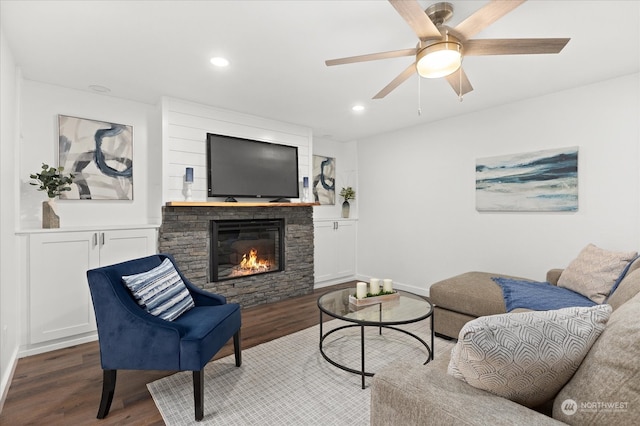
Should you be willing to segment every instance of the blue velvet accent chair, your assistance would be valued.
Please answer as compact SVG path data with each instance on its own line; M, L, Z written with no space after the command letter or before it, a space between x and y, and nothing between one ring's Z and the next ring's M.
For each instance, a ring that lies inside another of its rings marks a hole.
M235 363L238 368L241 364L240 332L241 324L240 306L236 303L226 303L225 297L204 291L190 283L178 269L173 258L166 254L159 254L86 271L96 317L103 377L103 389L98 415L99 419L106 417L109 411L115 390L117 369L189 371L193 372L195 420L203 419L204 367L223 346L233 337ZM166 321L150 314L138 304L122 280L122 276L133 275L148 271L160 265L166 258L170 259L192 296L195 306L172 321Z

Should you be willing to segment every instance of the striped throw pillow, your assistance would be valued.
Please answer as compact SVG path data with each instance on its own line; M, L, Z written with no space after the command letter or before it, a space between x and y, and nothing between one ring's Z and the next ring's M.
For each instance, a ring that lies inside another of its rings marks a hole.
M123 281L130 290L140 306L153 315L168 321L173 321L185 312L195 306L194 302L187 288L172 263L169 259L165 259L158 267L146 272L122 277Z

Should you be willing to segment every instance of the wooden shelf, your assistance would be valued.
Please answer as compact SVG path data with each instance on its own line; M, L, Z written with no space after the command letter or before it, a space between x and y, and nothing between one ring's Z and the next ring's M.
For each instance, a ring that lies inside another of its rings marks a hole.
M270 202L211 202L193 201L189 202L185 201L171 201L166 203L167 207L228 207L234 208L251 207L307 207L321 205L318 203L302 203L292 202L288 203Z

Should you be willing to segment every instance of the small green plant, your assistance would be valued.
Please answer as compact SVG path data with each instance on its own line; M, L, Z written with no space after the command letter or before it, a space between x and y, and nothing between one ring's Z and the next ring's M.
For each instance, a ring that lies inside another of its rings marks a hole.
M343 187L339 195L346 201L352 200L355 199L355 190L350 186L345 188Z
M62 192L72 190L69 186L73 181L74 177L72 173L67 176L63 175L64 167L61 166L57 169L53 167L49 167L47 164L43 163L40 173L31 174L30 177L38 182L30 182L31 185L39 186L38 191L46 191L49 198L53 198L60 195Z

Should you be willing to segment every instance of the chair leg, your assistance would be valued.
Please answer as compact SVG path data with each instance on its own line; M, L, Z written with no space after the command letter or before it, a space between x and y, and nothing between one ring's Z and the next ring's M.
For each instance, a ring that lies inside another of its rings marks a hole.
M193 371L193 382L194 396L195 418L196 421L202 421L204 412L203 406L204 400L204 369L202 369L198 371Z
M116 376L117 370L111 370L103 369L103 387L101 400L97 417L99 419L103 419L108 415L113 398L115 389L116 381Z
M235 363L237 367L240 367L242 363L241 348L241 342L240 344L241 339L240 330L238 330L234 335L233 337L234 347Z

